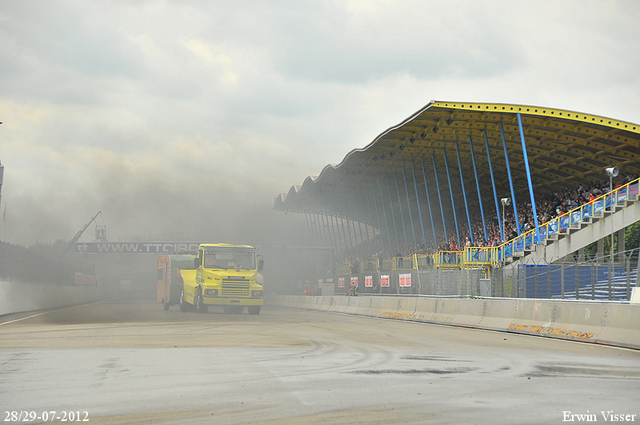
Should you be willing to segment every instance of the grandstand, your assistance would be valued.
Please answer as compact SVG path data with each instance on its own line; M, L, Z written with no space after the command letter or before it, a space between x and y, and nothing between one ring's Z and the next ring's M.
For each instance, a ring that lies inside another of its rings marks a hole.
M401 123L384 131L366 147L349 152L339 165L326 165L318 177L308 177L302 184L275 198L274 210L305 214L311 244L335 249L338 258L353 263L391 258L407 258L417 276L421 269L480 270L480 278L492 278L492 294L496 294L492 273L510 264L561 262L591 243L598 242L640 220L639 186L640 162L640 125L588 114L551 108L520 105L432 101ZM395 291L400 292L399 271L395 278ZM520 287L509 294L528 296ZM616 171L610 177L605 172L606 167ZM618 243L618 250L624 251L624 243ZM385 268L380 260L377 269Z

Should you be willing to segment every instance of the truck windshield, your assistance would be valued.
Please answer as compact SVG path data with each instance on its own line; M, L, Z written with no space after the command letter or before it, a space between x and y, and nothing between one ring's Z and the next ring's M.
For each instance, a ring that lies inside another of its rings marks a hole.
M204 266L208 268L235 269L255 269L256 267L255 252L242 250L218 249L213 249L211 250L206 250L205 253Z

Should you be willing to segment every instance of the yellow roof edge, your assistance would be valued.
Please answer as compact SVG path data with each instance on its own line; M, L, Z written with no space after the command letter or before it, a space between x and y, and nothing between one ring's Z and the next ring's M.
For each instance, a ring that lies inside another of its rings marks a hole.
M464 111L505 113L519 113L529 115L534 115L571 120L577 122L581 122L594 124L627 131L640 134L640 125L632 123L586 113L582 113L560 109L526 105L491 103L462 102L432 101L429 106L429 109L435 107L453 109Z

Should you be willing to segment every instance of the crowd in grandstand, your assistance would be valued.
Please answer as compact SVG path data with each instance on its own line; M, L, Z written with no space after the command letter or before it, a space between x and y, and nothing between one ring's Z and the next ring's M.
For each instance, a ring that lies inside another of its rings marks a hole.
M481 215L476 214L470 218L473 238L469 234L469 230L465 216L463 221L458 217L460 242L456 231L448 233L448 240L443 240L437 247L433 245L433 241L425 241L420 237L416 249L394 250L382 250L374 254L370 260L385 259L412 256L416 254L432 254L438 251L461 251L466 247L473 246L482 247L497 246L518 236L518 228L523 233L535 227L533 212L529 198L516 200L518 220L517 227L512 205L505 209L504 226L504 241L501 235L497 217L489 219L485 216L486 234L486 239ZM536 199L536 210L539 226L565 214L574 209L593 201L602 195L609 192L610 183L608 179L602 181L590 182L571 189L561 189L546 193ZM637 174L625 173L613 185L614 190L638 178ZM353 257L346 261L353 266L359 263L363 258Z

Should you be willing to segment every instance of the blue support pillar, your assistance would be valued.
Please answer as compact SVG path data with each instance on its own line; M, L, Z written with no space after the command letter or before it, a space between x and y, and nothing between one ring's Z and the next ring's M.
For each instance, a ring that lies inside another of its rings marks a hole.
M378 250L375 232L375 227L374 225L372 209L369 195L367 194L367 199L369 211L369 220L370 224L369 225L373 233L372 237L374 254L379 251ZM364 197L363 193L365 190L364 186L361 192L361 201L363 204ZM369 241L369 228L365 226L367 233L367 238ZM378 227L379 225L379 219L378 221Z
M421 209L419 197L417 185L416 174L414 164L411 160L413 178L414 186L416 197L417 208L418 210L421 228L422 233L423 237L423 244L426 251L426 236Z
M425 186L425 190L427 198L428 204L430 221L432 230L432 234L434 241L434 250L438 250L437 238L435 229L435 225L433 219L433 212L431 204L426 173L424 162L424 158L421 158L421 162ZM426 239L425 241L425 248L426 246Z
M396 185L396 189L399 203L399 207L400 211L402 225L406 248L407 251L409 251L408 239L407 236L405 223L402 205L401 194L400 196L399 185L397 176L398 175L394 173L394 177Z
M504 231L502 223L499 205L492 166L490 151L486 129L485 128L484 132L484 137L489 167L492 185L495 205L498 223L500 231L501 238L504 242Z
M353 251L355 247L355 244L352 237L351 231L351 227L349 221L349 213L345 210L345 206L343 204L342 207L342 215L341 219L343 227L346 237L348 237L349 244L349 248L352 252L351 251L351 255L353 255Z
M472 226L471 224L469 210L466 196L466 192L463 175L460 156L459 151L459 147L457 139L455 142L460 176L461 182L462 191L465 207L470 236L471 243L475 245Z
M311 228L309 215L306 211L305 213L305 221L307 226L307 230L309 235L310 244L313 245L315 245L315 238Z
M459 225L457 220L457 216L454 198L451 180L450 175L450 171L448 165L448 159L446 149L443 148L443 152L446 171L449 188L452 207L453 214L458 245L461 246L461 241L459 229Z
M409 215L410 217L411 228L413 236L414 244L414 251L418 250L417 249L417 243L414 225L412 214L409 194L406 173L404 165L402 167L405 189L407 199Z
M481 196L481 193L479 185L478 176L473 145L472 138L470 134L469 138L470 150L473 166L475 179L477 190L480 209L483 227L484 236L485 242L488 242L485 219L483 208L483 204Z
M442 200L437 169L435 157L432 153L432 159L433 163L437 189L438 198L440 206L442 220L444 233L445 237L445 241L448 247L448 235L447 233L445 220L442 202ZM438 249L437 245L435 249Z
M348 225L348 219L346 226L344 217L341 216L340 218L342 230L345 241L345 245L350 252L353 248L353 243L351 238L351 234ZM348 238L347 240L347 236L348 234Z
M392 248L389 228L388 221L386 213L386 210L384 206L384 199L381 178L379 175L379 186L381 197L381 206L383 210L384 219L385 221L385 225L388 242L388 249L390 253ZM375 202L375 198L374 196L374 200Z
M516 228L518 236L520 235L520 231L519 220L517 210L516 200L514 191L513 182L511 174L508 156L506 141L504 134L503 124L500 121L500 128L503 145L504 152L510 187L511 199L514 213L515 223ZM508 237L508 234L505 236Z
M347 218L347 223L349 227L349 231L351 236L351 230L353 227L353 236L355 252L357 253L361 250L360 254L364 255L361 249L361 240L359 244L358 241L354 218L355 216L351 201L351 197L347 195L347 201L348 211L347 216L352 218L351 219Z
M319 219L317 213L313 213L314 219L314 223L315 223L318 230L318 245L320 246L324 246L325 242L324 241L324 236L322 233L322 228L320 224L319 223Z
M360 235L360 245L362 249L361 250L363 257L366 256L363 234L361 225L362 219L359 217L357 205L356 194L357 192L355 188L353 190L354 197L353 195L353 209L355 214L354 216L356 217L358 226L358 232ZM355 233L355 229L354 227L354 231Z
M525 167L529 189L530 198L535 226L535 230L534 243L539 243L539 226L537 216L534 193L533 188L527 152L521 117L520 113L518 113L517 116L523 151Z
M322 213L320 213L320 215L322 223L323 229L324 227L327 242L327 246L335 246L334 242L332 239L331 234L331 230L327 223L327 218L326 214Z
M400 251L400 247L398 234L397 229L395 216L393 206L392 204L393 202L391 193L389 176L387 175L388 190L389 198L390 203L389 203L391 211L393 225L396 238L396 242L397 244L396 246L398 251Z
M340 238L339 228L337 224L337 218L338 217L333 214L330 215L331 221L331 225L332 231L334 235L334 239L336 243L337 248L340 252L344 252L345 251L343 247L342 241Z
M337 215L333 214L329 217L331 218L332 227L334 234L334 238L335 238L339 248L339 250L342 254L344 251L343 242L341 237L340 232L337 216Z

